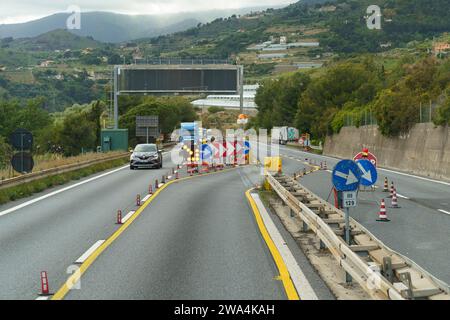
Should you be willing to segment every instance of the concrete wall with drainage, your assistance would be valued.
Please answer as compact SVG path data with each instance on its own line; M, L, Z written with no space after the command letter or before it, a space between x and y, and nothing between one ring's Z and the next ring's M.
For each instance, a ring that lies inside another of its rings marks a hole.
M342 128L340 133L326 138L323 154L341 158L351 158L365 147L377 156L379 166L422 176L450 181L450 132L449 127L437 127L429 122L415 125L411 131L406 135L394 138L388 138L382 135L376 126L366 126L358 128L354 127L346 127Z

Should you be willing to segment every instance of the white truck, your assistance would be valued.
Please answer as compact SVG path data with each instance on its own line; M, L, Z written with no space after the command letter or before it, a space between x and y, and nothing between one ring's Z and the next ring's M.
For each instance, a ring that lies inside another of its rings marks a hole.
M288 127L286 126L282 126L284 127L273 127L271 131L271 139L272 143L277 143L282 145L286 145L288 141Z

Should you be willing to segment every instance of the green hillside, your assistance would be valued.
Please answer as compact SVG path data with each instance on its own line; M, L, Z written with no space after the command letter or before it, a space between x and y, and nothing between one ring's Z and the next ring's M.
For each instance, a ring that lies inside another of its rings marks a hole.
M73 50L78 50L86 48L96 48L104 45L90 37L81 37L62 29L57 30L48 32L33 38L28 38L13 40L9 45L10 49L15 49L29 51L45 51L64 50L68 49Z

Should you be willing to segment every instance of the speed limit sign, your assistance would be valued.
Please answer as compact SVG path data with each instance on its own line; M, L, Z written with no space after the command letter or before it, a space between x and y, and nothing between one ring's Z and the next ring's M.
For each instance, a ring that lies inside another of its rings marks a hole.
M343 207L346 208L352 207L356 207L357 203L357 193L356 191L352 191L350 192L343 192Z

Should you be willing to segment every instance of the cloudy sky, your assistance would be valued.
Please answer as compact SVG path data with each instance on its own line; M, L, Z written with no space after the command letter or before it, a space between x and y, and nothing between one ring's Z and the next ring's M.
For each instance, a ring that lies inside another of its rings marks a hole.
M15 23L24 22L49 15L54 13L63 12L73 5L80 7L82 11L106 11L129 14L160 14L182 12L202 11L216 9L230 9L246 7L261 6L282 5L296 2L296 0L213 0L206 1L204 0L56 0L18 0L14 1L0 0L0 24L5 23Z

